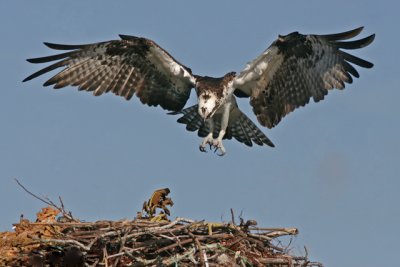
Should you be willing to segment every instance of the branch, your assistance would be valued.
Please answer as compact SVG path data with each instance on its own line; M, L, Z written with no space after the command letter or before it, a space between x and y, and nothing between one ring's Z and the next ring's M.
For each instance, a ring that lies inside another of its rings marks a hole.
M14 179L19 186L26 192L30 195L48 205L55 208L56 209L62 213L63 217L67 218L68 220L75 221L75 220L70 212L65 211L63 202L62 201L60 196L59 198L61 205L61 207L58 206L48 198L43 198L38 196L30 191L24 186L21 184L17 178L14 178Z
M70 239L69 240L55 239L48 239L32 238L32 239L42 243L49 243L66 244L73 244L78 246L83 249L83 250L88 251L91 249L78 241Z

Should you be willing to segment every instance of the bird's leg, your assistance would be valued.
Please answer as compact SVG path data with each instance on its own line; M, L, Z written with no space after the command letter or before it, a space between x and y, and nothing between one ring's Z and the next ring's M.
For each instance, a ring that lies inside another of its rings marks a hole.
M216 140L214 140L213 145L214 149L215 147L215 152L218 150L221 152L217 155L221 156L225 155L226 151L222 143L222 140L224 136L225 135L229 120L230 108L231 104L230 103L226 103L223 108L223 112L221 120L221 129Z
M208 134L203 140L199 147L200 151L203 152L207 152L206 149L205 150L207 144L211 147L213 143L213 134L212 132Z
M208 119L207 123L209 123L209 129L210 129L209 133L203 140L199 147L200 151L202 152L206 152L206 150L205 148L207 144L211 147L210 148L211 150L214 141L213 139L214 123L212 118Z
M215 151L216 153L218 149L221 152L217 155L222 156L226 153L226 151L222 143L222 140L225 134L225 130L221 130L219 133L218 138L213 142L213 146L215 149Z

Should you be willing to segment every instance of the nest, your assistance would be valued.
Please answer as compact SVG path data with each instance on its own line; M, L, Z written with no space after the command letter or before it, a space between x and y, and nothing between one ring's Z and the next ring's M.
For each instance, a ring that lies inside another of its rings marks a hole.
M36 223L21 217L20 223L14 224L14 232L6 232L0 233L0 266L32 266L36 267L53 266L77 267L84 266L237 266L300 267L309 266L322 266L322 264L308 261L307 251L304 256L292 256L289 249L280 245L279 237L286 236L295 236L299 231L295 228L259 228L254 220L245 221L241 219L236 225L232 210L232 220L227 223L219 223L193 220L185 218L168 219L169 211L166 207L173 204L172 200L166 197L170 190L162 189L156 191L150 199L144 203L142 212L139 212L134 220L84 222L72 217L71 213L65 211L62 202L60 207L51 202L49 207L43 208L37 215ZM157 209L162 210L157 214Z

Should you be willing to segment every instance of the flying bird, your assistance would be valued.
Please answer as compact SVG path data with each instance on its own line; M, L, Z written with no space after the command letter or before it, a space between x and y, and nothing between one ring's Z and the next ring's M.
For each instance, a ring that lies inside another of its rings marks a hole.
M91 91L96 96L111 92L128 100L135 94L144 105L159 106L173 114L183 114L177 122L185 124L188 131L197 131L199 136L204 138L199 147L204 153L207 146L223 156L226 151L221 140L234 138L250 147L252 144L274 146L269 139L238 107L236 97L249 98L253 111L261 125L270 128L276 126L283 117L297 108L306 105L312 98L316 103L323 99L331 88L344 89L346 83L352 83L352 77L358 78L359 74L354 65L370 69L374 64L343 51L365 47L374 40L374 34L359 40L345 41L356 36L362 31L362 27L350 31L329 35L301 34L297 32L279 36L264 52L248 64L240 73L230 72L219 78L197 75L189 68L179 62L155 42L146 38L124 35L120 35L121 39L82 45L70 45L43 43L51 49L68 51L63 53L44 57L28 59L30 63L41 63L56 62L30 75L24 82L59 68L64 68L44 83L44 87L51 85L56 89L68 86L77 86L79 90ZM183 109L194 87L199 102L193 106Z

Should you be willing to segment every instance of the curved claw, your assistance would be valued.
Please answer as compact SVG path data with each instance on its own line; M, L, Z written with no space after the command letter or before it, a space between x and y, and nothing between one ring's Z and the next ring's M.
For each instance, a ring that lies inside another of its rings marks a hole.
M220 152L221 153L217 153L218 156L223 156L227 153L226 152L224 148L219 148Z
M224 156L226 153L226 151L224 147L221 142L218 142L218 141L214 143L213 146L215 148L214 153L217 153L217 155L220 156ZM220 153L218 153L217 152L219 149Z
M203 152L207 152L206 149L207 143L210 147L210 151L212 149L213 141L212 135L210 133L209 135L205 137L199 147L200 151Z
M203 152L207 153L207 152L204 146L200 145L199 148L200 151Z

